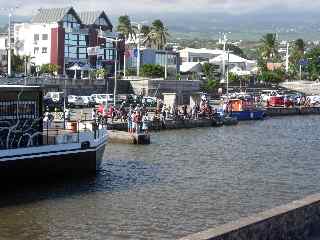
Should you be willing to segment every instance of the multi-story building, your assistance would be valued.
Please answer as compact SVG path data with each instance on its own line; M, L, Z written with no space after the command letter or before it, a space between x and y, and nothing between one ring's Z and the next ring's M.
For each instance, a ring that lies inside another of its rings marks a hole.
M141 66L145 64L155 64L160 65L167 68L169 78L174 79L179 71L180 66L179 59L179 53L173 51L161 50L146 48L142 49L141 50L141 58L140 60ZM129 55L129 58L127 60L127 67L133 69L135 69L137 65L137 55L136 50L131 50Z
M98 66L107 66L112 68L114 59L114 50L113 43L107 43L104 37L112 32L113 27L104 11L96 12L87 12L77 13L72 7L64 8L40 9L36 15L32 19L30 23L15 24L14 28L15 54L30 56L34 65L39 66L50 63L59 65L59 73L70 73L68 69L76 63L81 66L89 64L92 69ZM97 54L93 56L88 56L88 47L95 47L101 46Z

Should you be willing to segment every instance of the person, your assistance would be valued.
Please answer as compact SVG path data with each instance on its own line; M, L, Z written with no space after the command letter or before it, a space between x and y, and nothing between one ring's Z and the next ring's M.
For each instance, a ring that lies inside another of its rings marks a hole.
M133 131L132 127L133 129L132 122L132 114L129 110L129 113L127 115L127 120L128 128L128 132L130 133L134 132Z
M143 116L142 121L142 129L145 134L149 133L148 132L148 123L149 119L148 118L148 114L147 113Z
M136 113L134 112L132 112L131 117L132 124L132 128L131 132L133 133L136 132L137 126L136 117Z
M91 119L95 121L97 116L96 115L96 109L94 108L92 108L91 115Z
M71 113L70 115L70 111L67 107L64 111L65 116L65 120L70 121L71 115L70 117Z
M109 115L111 116L111 120L113 123L114 117L114 113L115 115L114 110L112 103L109 108Z

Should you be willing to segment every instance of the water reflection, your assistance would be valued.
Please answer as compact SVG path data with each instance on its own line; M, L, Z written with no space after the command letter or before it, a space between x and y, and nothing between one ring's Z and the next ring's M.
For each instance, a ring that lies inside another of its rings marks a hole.
M205 229L252 213L297 199L320 190L318 170L320 166L318 158L320 151L318 147L319 139L319 116L276 118L263 121L242 123L238 126L231 127L166 131L152 135L152 146L108 145L102 171L95 177L76 179L63 179L53 182L22 186L9 192L3 191L0 200L0 239L172 239Z

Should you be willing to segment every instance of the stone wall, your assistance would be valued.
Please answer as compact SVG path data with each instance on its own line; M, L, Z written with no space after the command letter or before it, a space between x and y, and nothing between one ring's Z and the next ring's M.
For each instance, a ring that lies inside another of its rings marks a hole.
M293 90L304 93L307 95L320 95L320 84L319 82L307 81L297 81L293 82L285 82L281 84L281 86L288 89Z
M266 112L267 116L271 116L269 117L276 116L282 116L297 115L301 115L316 114L320 114L320 107L306 107L284 108L274 107L272 108L267 108Z
M309 196L302 200L292 202L288 204L245 218L205 231L181 238L180 240L258 240L298 240L307 239L312 233L320 228L320 194Z

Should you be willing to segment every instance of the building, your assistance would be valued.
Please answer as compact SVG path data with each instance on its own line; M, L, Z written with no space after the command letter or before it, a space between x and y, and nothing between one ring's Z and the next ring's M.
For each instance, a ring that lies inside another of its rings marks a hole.
M77 63L80 67L84 65L94 68L104 66L112 67L114 60L114 48L113 43L107 43L105 37L112 32L113 27L104 11L92 12L86 12L78 13L71 7L66 8L39 9L38 13L32 18L31 22L16 24L14 26L14 31L15 53L19 55L24 55L31 56L31 61L35 66L39 66L50 63L58 65L60 73L74 74L68 69ZM88 55L88 47L98 47L97 55L91 56Z
M1 34L0 35L0 74L6 73L7 71L7 56L8 38L8 34L4 33L3 33Z
M175 79L180 70L179 69L180 65L179 60L179 53L173 51L161 50L153 49L149 48L145 48L140 50L140 54L141 58L140 63L142 67L145 64L155 64L160 65L164 67L167 67L168 78ZM136 50L130 50L128 54L126 54L128 58L127 59L127 68L132 69L136 69L137 65L137 55Z
M209 62L209 60L218 56L224 53L224 51L223 50L215 49L204 49L206 48L198 49L190 48L186 48L179 51L180 57L180 61L181 63L186 62Z

